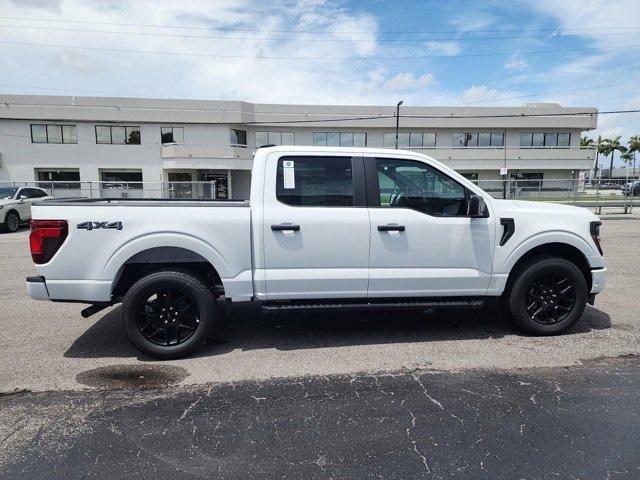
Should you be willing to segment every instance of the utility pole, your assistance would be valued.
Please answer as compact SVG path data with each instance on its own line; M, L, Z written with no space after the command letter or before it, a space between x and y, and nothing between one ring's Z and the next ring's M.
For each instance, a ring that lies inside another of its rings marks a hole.
M401 100L397 103L396 108L396 121L395 142L395 149L398 149L398 145L399 127L399 111L400 107L403 103L403 100Z

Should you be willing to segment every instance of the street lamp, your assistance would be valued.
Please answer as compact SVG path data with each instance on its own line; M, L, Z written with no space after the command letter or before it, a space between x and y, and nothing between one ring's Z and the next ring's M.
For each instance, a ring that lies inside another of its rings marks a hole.
M396 121L395 142L395 149L398 149L398 145L399 127L399 109L402 104L403 104L403 100L401 100L397 103L396 108Z

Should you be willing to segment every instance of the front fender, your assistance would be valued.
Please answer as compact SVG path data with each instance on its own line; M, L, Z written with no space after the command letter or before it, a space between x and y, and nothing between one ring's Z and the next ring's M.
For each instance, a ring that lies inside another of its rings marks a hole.
M584 255L591 268L598 268L603 267L603 261L600 255L588 241L577 234L565 231L546 231L534 235L523 240L504 258L501 269L496 269L496 273L509 273L518 260L531 250L542 245L553 243L567 244L576 248Z

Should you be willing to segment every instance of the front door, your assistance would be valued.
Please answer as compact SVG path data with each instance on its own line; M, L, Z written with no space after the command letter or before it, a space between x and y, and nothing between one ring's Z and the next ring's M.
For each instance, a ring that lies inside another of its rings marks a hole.
M468 190L445 173L421 161L398 158L366 158L367 184L371 225L371 251L369 289L369 297L463 296L485 295L489 284L493 260L493 218L470 218L466 216Z
M365 203L362 157L338 156L273 156L268 157L265 180L263 231L264 247L264 262L267 299L358 298L366 297L368 278L369 246L369 219Z

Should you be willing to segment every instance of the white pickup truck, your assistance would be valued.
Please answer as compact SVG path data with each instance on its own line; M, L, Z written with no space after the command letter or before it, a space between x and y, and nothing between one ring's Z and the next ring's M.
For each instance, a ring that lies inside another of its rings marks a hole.
M401 150L301 147L260 148L254 156L250 200L244 201L111 199L50 200L34 204L30 238L31 251L39 276L27 278L28 294L35 299L93 304L81 313L86 317L120 301L123 326L134 347L156 358L174 358L188 354L201 344L216 321L216 298L223 296L231 302L260 301L263 309L410 308L480 308L487 299L498 299L514 322L526 332L542 335L559 334L572 326L604 286L606 272L599 240L600 219L583 208L539 202L497 200L454 171L428 156Z

